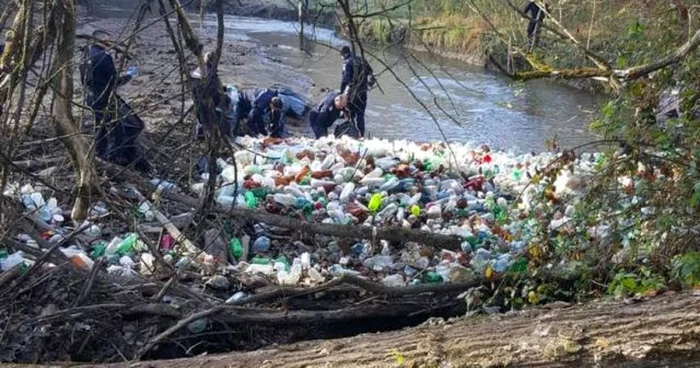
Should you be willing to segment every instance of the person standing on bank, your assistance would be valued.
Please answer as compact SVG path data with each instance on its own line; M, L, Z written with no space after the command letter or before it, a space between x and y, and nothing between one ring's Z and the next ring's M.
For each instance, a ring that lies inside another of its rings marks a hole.
M137 70L134 66L127 69L126 75L119 77L112 57L107 50L107 43L109 39L109 33L98 30L92 33L96 41L88 46L85 61L80 67L81 81L86 91L85 103L94 111L95 126L98 130L95 141L95 154L99 158L125 166L135 162L135 168L144 172L150 171L150 166L144 157L139 157L137 150L137 139L144 127L143 122L123 100L116 93L117 87L126 84L136 76Z
M354 55L349 46L343 46L340 53L343 59L342 79L340 89L340 94L345 93L348 98L348 109L350 113L350 118L356 125L362 138L365 134L365 112L367 104L367 94L369 87L373 86L375 82L372 69L370 65L364 58Z
M536 46L540 27L542 22L549 11L549 5L543 1L544 6L545 4L545 9L543 9L538 5L536 1L530 0L524 11L524 13L528 14L530 19L527 30L528 41L528 45L531 49Z

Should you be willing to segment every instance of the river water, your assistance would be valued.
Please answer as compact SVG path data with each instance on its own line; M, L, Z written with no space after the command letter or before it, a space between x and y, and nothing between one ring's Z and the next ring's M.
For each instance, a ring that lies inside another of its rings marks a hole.
M524 83L515 83L503 76L466 63L411 51L382 50L374 48L368 58L373 67L381 89L376 88L371 91L366 115L367 135L382 138L427 141L446 140L488 144L493 148L523 152L545 150L547 139L556 138L563 149L596 139L588 130L588 123L596 114L599 100L593 95L553 82L541 80ZM220 65L222 81L242 87L288 86L315 102L320 101L328 89L339 90L342 64L338 53L324 45L331 45L337 48L346 43L331 30L306 26L306 33L311 45L304 52L298 49L298 23L245 17L226 16L226 37L230 40L260 46L259 62L243 67ZM193 14L192 21L203 39L214 40L216 29L215 17L207 14L201 23L197 16ZM130 8L105 2L99 2L105 13L113 16ZM388 71L377 59L390 66L394 74ZM311 134L310 128L302 126L302 133Z
M368 59L379 76L378 80L381 90L375 88L370 92L366 118L368 136L423 141L447 140L489 144L493 148L499 148L519 152L544 150L546 140L556 137L563 148L570 147L596 139L586 128L598 109L596 97L588 93L545 80L517 83L480 67L423 53L372 49ZM307 36L314 43L305 52L298 49L298 24L272 20L230 16L225 19L227 37L268 46L266 61L278 64L280 68L268 68L262 61L260 73L253 71L244 78L249 82L256 79L279 85L287 84L305 94L314 101L320 100L326 88L337 90L340 84L341 60L337 52L323 45L338 47L347 43L327 29L307 27ZM215 20L207 17L203 24L205 33L214 32ZM391 66L394 74L388 71L376 58Z

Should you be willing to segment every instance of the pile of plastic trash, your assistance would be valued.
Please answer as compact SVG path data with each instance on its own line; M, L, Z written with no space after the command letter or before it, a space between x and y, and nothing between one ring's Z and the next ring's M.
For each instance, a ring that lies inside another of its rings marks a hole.
M174 239L167 234L161 237L159 247L164 260L180 268L202 268L202 261L215 269L207 284L216 289L229 289L229 275L262 274L274 282L285 285L313 285L346 273L369 278L390 286L426 283L465 282L480 274L488 277L528 264L522 257L532 240L533 218L527 214L546 204L536 199L545 188L531 182L529 178L556 158L556 154L520 155L461 144L430 144L372 139L359 141L348 138L315 140L296 138L282 140L239 138L237 143L246 148L236 152L233 160L218 159L216 202L225 208L238 207L307 219L311 222L365 226L409 228L429 232L459 236L463 241L460 250L438 249L406 240L404 244L391 244L383 240L348 240L316 235L313 246L278 235L281 230L258 223L250 234L227 234L226 259L194 258L178 252ZM106 257L109 272L123 276L152 275L156 258L136 234L130 233L104 240L97 223L85 222L82 234L87 249L71 243L60 250L79 267L91 268L96 258ZM59 241L67 232L61 212L54 197L45 202L41 194L27 184L16 193L28 211L38 213L39 219L57 230L45 234L50 244ZM575 183L581 177L563 175L555 185L555 196L568 196L577 191ZM18 252L13 254L0 253L0 266L4 272L19 263L31 264L31 259ZM591 172L599 155L585 154L576 160L577 173ZM152 209L144 202L134 209L142 223L155 222ZM552 227L565 226L575 209L569 205L552 223ZM201 195L209 176L203 172L191 188L192 193ZM98 216L107 212L102 203L91 207L91 214ZM172 184L154 179L153 183L167 190L177 190ZM239 291L231 299L244 297ZM26 235L21 241L32 242Z

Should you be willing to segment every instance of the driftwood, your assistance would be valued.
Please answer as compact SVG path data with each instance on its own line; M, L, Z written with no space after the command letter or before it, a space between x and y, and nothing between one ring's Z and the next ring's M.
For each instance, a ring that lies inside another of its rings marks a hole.
M237 208L227 209L222 206L216 206L212 208L218 213L235 217L253 220L267 224L313 234L319 234L344 238L381 239L396 242L411 241L442 249L459 250L463 241L457 236L453 236L426 232L417 230L400 228L388 228L361 226L312 223L288 217L255 210ZM199 203L197 199L184 195L168 191L165 195L168 199L186 204L195 208Z
M429 307L411 302L402 303L398 301L384 304L368 306L354 306L341 309L325 311L286 311L275 309L245 308L236 305L267 302L277 298L297 296L312 294L327 290L346 283L357 286L371 293L386 297L393 297L415 295L426 293L454 293L480 285L482 281L476 279L470 282L455 284L429 284L401 287L391 287L350 275L343 275L324 284L311 288L287 288L281 287L271 292L253 296L233 302L228 305L218 305L206 310L191 314L155 337L143 348L138 357L142 357L157 345L185 327L193 321L212 316L225 323L301 324L316 322L339 322L367 318L393 317L443 308L444 305Z
M155 208L152 203L145 198L138 190L134 190L137 197L141 203L146 203L156 219L172 237L177 242L184 246L187 253L193 255L201 254L203 252L198 248L188 239L178 229L168 218Z

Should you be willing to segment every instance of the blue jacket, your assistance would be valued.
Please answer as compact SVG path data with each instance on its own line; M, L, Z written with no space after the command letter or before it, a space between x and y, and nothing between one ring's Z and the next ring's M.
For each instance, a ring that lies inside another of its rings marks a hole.
M335 97L341 95L338 93L329 93L315 109L310 116L311 123L315 125L327 128L331 126L336 120L340 118L341 110L336 109L334 102Z
M88 46L86 60L81 66L80 70L82 83L91 95L90 101L93 108L100 108L106 106L110 97L115 91L117 87L124 84L129 81L131 77L127 75L121 78L118 77L117 71L112 57L106 50L104 46L97 44Z
M373 75L373 70L367 61L360 57L349 54L344 56L342 76L340 90L340 94L345 91L346 87L350 86L352 96L353 93L360 93L367 92L368 88L368 79Z
M270 89L264 89L257 93L253 101L252 105L252 109L249 114L249 119L254 119L257 117L261 117L267 113L270 109L269 106L272 99L277 96L277 91Z

